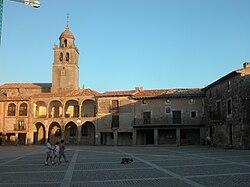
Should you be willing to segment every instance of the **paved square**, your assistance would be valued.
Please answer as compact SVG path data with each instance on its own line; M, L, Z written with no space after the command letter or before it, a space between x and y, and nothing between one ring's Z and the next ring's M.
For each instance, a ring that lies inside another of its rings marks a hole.
M66 146L66 155L70 161L68 164L63 162L59 165L44 166L45 156L45 146L0 146L0 186L63 186L67 187L94 186L98 187L103 186L117 186L121 187L130 186L156 186L160 187L165 186L195 186L199 187L206 186L221 186L230 187L228 186L250 187L250 150L243 150L212 148L200 146L163 147L136 146ZM121 164L121 157L132 157L134 161L130 164Z

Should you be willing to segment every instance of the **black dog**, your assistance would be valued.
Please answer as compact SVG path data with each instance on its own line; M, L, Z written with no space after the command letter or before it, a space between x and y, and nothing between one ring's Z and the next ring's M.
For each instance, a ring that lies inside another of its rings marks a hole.
M131 158L122 158L121 164L128 164L133 162L133 159Z

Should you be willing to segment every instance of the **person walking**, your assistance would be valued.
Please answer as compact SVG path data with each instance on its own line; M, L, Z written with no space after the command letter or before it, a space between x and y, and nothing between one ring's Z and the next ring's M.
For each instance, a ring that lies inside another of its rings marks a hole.
M60 163L61 161L61 157L63 157L64 161L67 162L69 161L66 159L65 153L65 149L64 140L61 140L60 147L59 161Z
M55 163L55 160L57 157L57 163L60 164L59 155L60 155L60 151L59 142L56 142L56 144L54 148L54 157L52 163L52 165L55 165L56 161Z
M50 165L48 163L49 158L50 160L50 161L53 165L52 157L52 153L53 149L49 140L48 140L46 144L46 155L45 166L46 166Z
M207 144L210 149L211 146L211 142L212 144L211 139L211 137L208 135L206 138Z

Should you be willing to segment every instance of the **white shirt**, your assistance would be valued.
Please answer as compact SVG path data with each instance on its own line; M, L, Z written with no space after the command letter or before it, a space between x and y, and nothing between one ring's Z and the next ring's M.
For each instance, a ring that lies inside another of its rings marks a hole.
M50 152L52 149L51 145L48 141L46 144L46 152Z

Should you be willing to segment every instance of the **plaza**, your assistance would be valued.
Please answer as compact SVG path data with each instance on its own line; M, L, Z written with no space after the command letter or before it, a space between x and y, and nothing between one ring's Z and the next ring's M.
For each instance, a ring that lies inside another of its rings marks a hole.
M66 146L66 155L70 161L69 163L62 162L61 164L44 166L45 156L45 146L32 146L0 146L0 186L66 186L121 186L193 186L245 186L250 186L250 150L225 149L219 148L209 148L205 146ZM133 158L133 162L129 164L121 164L121 159L125 157Z

